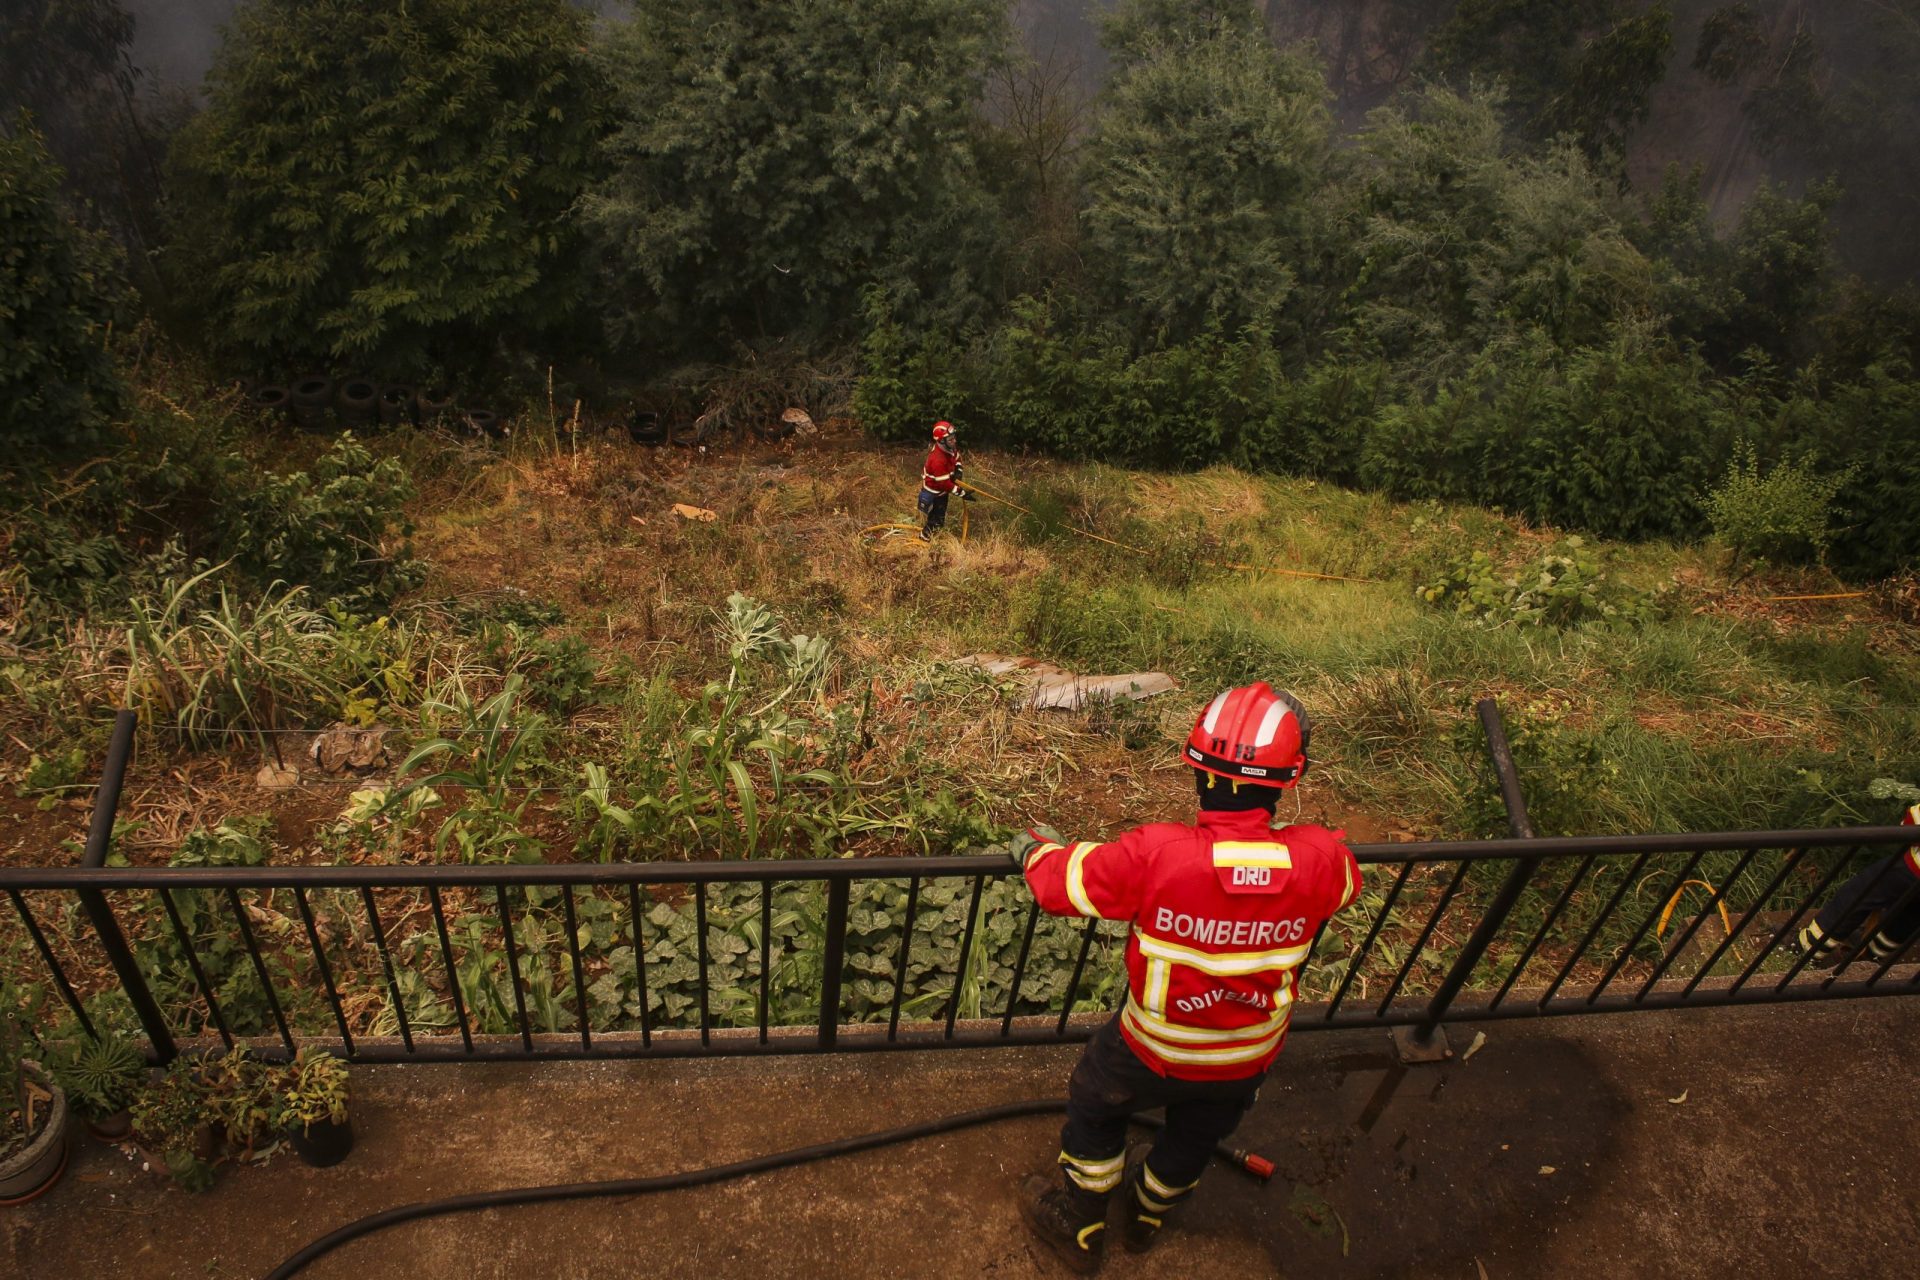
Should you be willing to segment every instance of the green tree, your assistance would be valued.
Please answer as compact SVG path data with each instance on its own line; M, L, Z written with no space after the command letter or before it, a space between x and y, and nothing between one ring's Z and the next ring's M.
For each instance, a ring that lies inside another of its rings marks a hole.
M0 441L7 446L65 447L89 442L122 403L123 387L106 341L119 290L108 248L68 219L60 206L60 173L37 131L18 123L9 133L0 133Z
M574 273L574 206L593 175L604 91L586 54L588 19L565 0L250 0L237 14L209 76L209 108L177 138L173 156L179 180L176 279L201 304L209 345L263 367L290 361L354 361L408 374L472 367L503 338L554 324L583 309L584 291Z
M1429 51L1432 68L1458 82L1497 78L1506 86L1512 119L1526 134L1543 139L1565 131L1575 134L1591 156L1622 149L1627 134L1646 116L1649 94L1662 77L1671 47L1672 14L1664 2L1638 9L1619 0L1461 0L1452 17L1435 34Z
M1195 25L1176 24L1156 37L1129 27L1127 54L1087 148L1085 229L1087 269L1115 313L1129 316L1138 340L1187 342L1212 325L1227 332L1275 321L1295 292L1312 225L1312 207L1328 163L1330 119L1321 69L1304 54L1278 51L1250 18L1244 24L1218 19ZM1138 7L1122 10L1122 18L1142 22ZM1161 4L1140 7L1186 11L1193 6ZM1228 12L1236 6L1198 6Z
M605 54L609 76L619 87L620 125L606 147L613 174L587 207L615 293L611 306L616 337L687 347L784 335L836 333L858 321L862 289L877 283L895 292L897 314L913 303L962 306L979 293L993 244L992 202L976 175L972 133L986 78L1004 55L1007 37L1005 6L992 0L638 0L630 21L611 28Z

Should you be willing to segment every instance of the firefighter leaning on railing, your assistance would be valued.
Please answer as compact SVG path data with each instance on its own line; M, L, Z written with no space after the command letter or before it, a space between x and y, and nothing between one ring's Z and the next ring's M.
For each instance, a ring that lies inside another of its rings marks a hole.
M1799 949L1812 955L1813 965L1834 967L1854 956L1877 965L1900 953L1920 932L1920 843L1902 852L1879 860L1848 880L1808 925L1800 930L1796 939ZM1848 945L1850 938L1877 915L1879 921L1871 936ZM1901 821L1907 825L1920 825L1920 804L1908 806Z
M1201 714L1184 749L1199 791L1200 811L1194 824L1157 823L1137 828L1108 843L1066 843L1030 830L1014 854L1040 906L1052 914L1132 921L1126 953L1129 993L1122 1011L1094 1035L1072 1073L1060 1154L1062 1180L1034 1175L1021 1184L1021 1211L1029 1226L1077 1272L1090 1275L1101 1263L1109 1198L1121 1192L1125 1245L1135 1252L1150 1247L1168 1214L1190 1196L1216 1144L1237 1128L1285 1039L1300 968L1322 923L1357 897L1361 873L1340 832L1307 823L1273 828L1274 806L1307 770L1310 727L1298 700L1262 682L1220 694ZM1150 1150L1125 1151L1129 1115L1163 1105L1166 1124Z

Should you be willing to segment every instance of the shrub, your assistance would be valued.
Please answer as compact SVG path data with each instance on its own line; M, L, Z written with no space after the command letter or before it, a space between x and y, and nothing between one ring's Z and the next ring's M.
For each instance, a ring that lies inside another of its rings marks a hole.
M1609 577L1600 563L1579 537L1572 537L1511 574L1502 574L1489 553L1477 550L1455 563L1446 575L1416 591L1428 603L1451 609L1459 616L1486 627L1509 624L1563 627L1596 620L1644 621L1656 612L1658 595L1638 590Z
M31 127L0 128L0 300L0 442L10 447L71 448L88 444L123 403L124 390L106 340L118 293L105 244L67 220L59 204L60 171L48 154L43 139Z
M1833 476L1821 476L1808 456L1783 461L1763 473L1754 446L1748 441L1730 463L1725 479L1707 494L1705 507L1715 535L1728 546L1731 566L1737 568L1748 556L1778 558L1810 553L1823 559L1833 536L1834 496L1851 481L1855 467Z

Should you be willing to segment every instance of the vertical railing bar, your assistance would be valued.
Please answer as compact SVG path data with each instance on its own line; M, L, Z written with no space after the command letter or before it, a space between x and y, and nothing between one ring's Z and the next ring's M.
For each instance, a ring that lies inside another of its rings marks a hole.
M1664 956L1641 988L1632 998L1635 1004L1644 999L1723 900L1727 889L1734 885L1760 851L1757 847L1747 851L1731 873L1721 878L1720 885L1714 888L1709 899Z
M709 969L709 956L707 930L706 881L695 881L695 894L699 1000L699 1034L703 1048L710 1046Z
M1083 940L1064 995L1062 1007L1056 1027L1056 1035L1064 1035L1083 974L1096 934L1099 921L1088 917L1082 930Z
M977 928L980 904L984 890L985 876L976 873L973 877L973 892L970 899L968 919L960 949L956 959L956 970L946 1012L944 1038L951 1039L955 1028L961 991L971 959L971 949Z
M1705 977L1709 975L1722 956L1745 932L1751 922L1762 910L1806 854L1806 848L1802 847L1793 851L1787 861L1776 873L1773 879L1757 898L1754 903L1742 916L1739 922L1714 951L1682 990L1682 996L1689 995Z
M152 994L142 970L104 894L96 889L80 888L76 894L160 1065L172 1062L178 1051L164 1016ZM110 847L117 809L132 751L137 718L132 710L118 709L99 786L96 791L80 867L93 870L103 866Z
M766 1044L769 1038L770 1006L770 953L771 913L774 882L770 879L760 880L760 974L758 1012L759 1043Z
M157 890L177 940L181 946L197 985L208 1004L209 1015L226 1048L230 1050L235 1043L213 990L199 961L191 940L169 890L163 886Z
M406 1051L410 1054L415 1051L409 1021L397 980L397 972L392 960L383 925L370 887L362 885L361 893L395 1012L397 1023Z
M531 1054L532 1046L530 1024L527 1012L518 959L518 948L507 893L507 885L503 882L496 882L495 887L498 910L503 928L504 947L508 963L523 1051Z
M428 887L430 904L446 970L451 995L465 1051L470 1055L475 1050L457 966L455 961L438 886L429 882Z
M291 1058L296 1052L296 1048L279 1000L273 988L262 957L236 888L229 886L225 892L257 976L261 983L286 1051Z
M1682 870L1672 881L1666 893L1658 897L1634 933L1605 972L1599 982L1586 998L1586 1002L1590 1007L1604 991L1631 956L1634 949L1652 926L1667 902L1682 889L1701 859L1702 854L1696 850L1689 858Z
M635 960L637 988L643 1049L651 1046L651 1021L646 973L646 952L639 885L637 881L628 881L628 890L630 913L630 924Z
M1037 898L1033 903L1029 912L1012 977L1006 1009L1003 1016L1001 1032L1003 1036L1009 1034L1032 941L1035 934L1040 911Z
M1402 864L1400 872L1391 886L1358 951L1349 959L1347 969L1323 1017L1323 1021L1330 1021L1335 1015L1356 975L1363 964L1416 864L1413 860Z
M1498 1008L1526 969L1553 926L1569 904L1580 882L1597 859L1597 855L1588 854L1577 867L1551 909L1490 1003L1489 1009Z
M1846 866L1849 858L1842 855L1806 896L1785 925L1776 931L1766 944L1729 988L1727 995L1739 992L1783 940L1796 932L1800 921L1821 897ZM1794 965L1789 974L1789 978L1798 972L1801 965ZM1810 954L1802 960L1812 959Z
M303 889L296 885L293 889L294 898L323 980L323 986L340 1032L346 1055L350 1060L354 1054L354 1045L352 1037L318 930L317 925Z
M1651 855L1643 852L1637 858L1596 918L1579 945L1565 963L1538 1001L1537 1007L1544 1009L1557 993L1575 966L1583 956L1630 887Z
M851 882L845 878L836 878L828 882L828 910L822 973L822 983L818 1030L819 1042L823 1048L832 1049L837 1043L840 999L843 977Z
M896 1040L903 1000L917 911L920 876L909 876L909 887L897 959L893 995L890 1007L887 1038L890 1042Z
M1383 1017L1391 1006L1412 968L1419 960L1427 942L1449 909L1472 864L1464 859L1457 864L1455 873L1408 953L1376 1010L1375 1017Z
M90 1039L97 1041L101 1038L79 999L56 955L52 949L19 890L8 888L8 894L30 937L46 964L60 994Z
M1539 857L1516 857L1514 865L1475 925L1453 963L1428 1002L1427 1010L1413 1032L1413 1040L1421 1045L1431 1041L1451 1005L1485 955L1538 870ZM1486 736L1490 762L1496 774L1508 820L1510 835L1521 840L1535 835L1497 702L1489 697L1478 702L1476 708Z
M578 1027L583 1052L591 1050L591 1033L583 966L578 941L578 928L572 884L562 883L563 906L577 1007Z

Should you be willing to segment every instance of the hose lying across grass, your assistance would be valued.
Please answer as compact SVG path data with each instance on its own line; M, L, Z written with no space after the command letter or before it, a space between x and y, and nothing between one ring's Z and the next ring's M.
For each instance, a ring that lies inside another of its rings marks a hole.
M268 1280L285 1280L336 1248L376 1231L413 1220L475 1210L685 1189L868 1150L1009 1119L1066 1111L1065 1099L1033 1099L957 1113L916 1124L831 1141L726 1164L649 1177L504 1189L409 1204L367 1215L307 1244L269 1273ZM1262 1156L1221 1143L1215 1147L1215 1156L1264 1183L1275 1167ZM1156 1128L1164 1122L1147 1116L1134 1116L1134 1122Z

